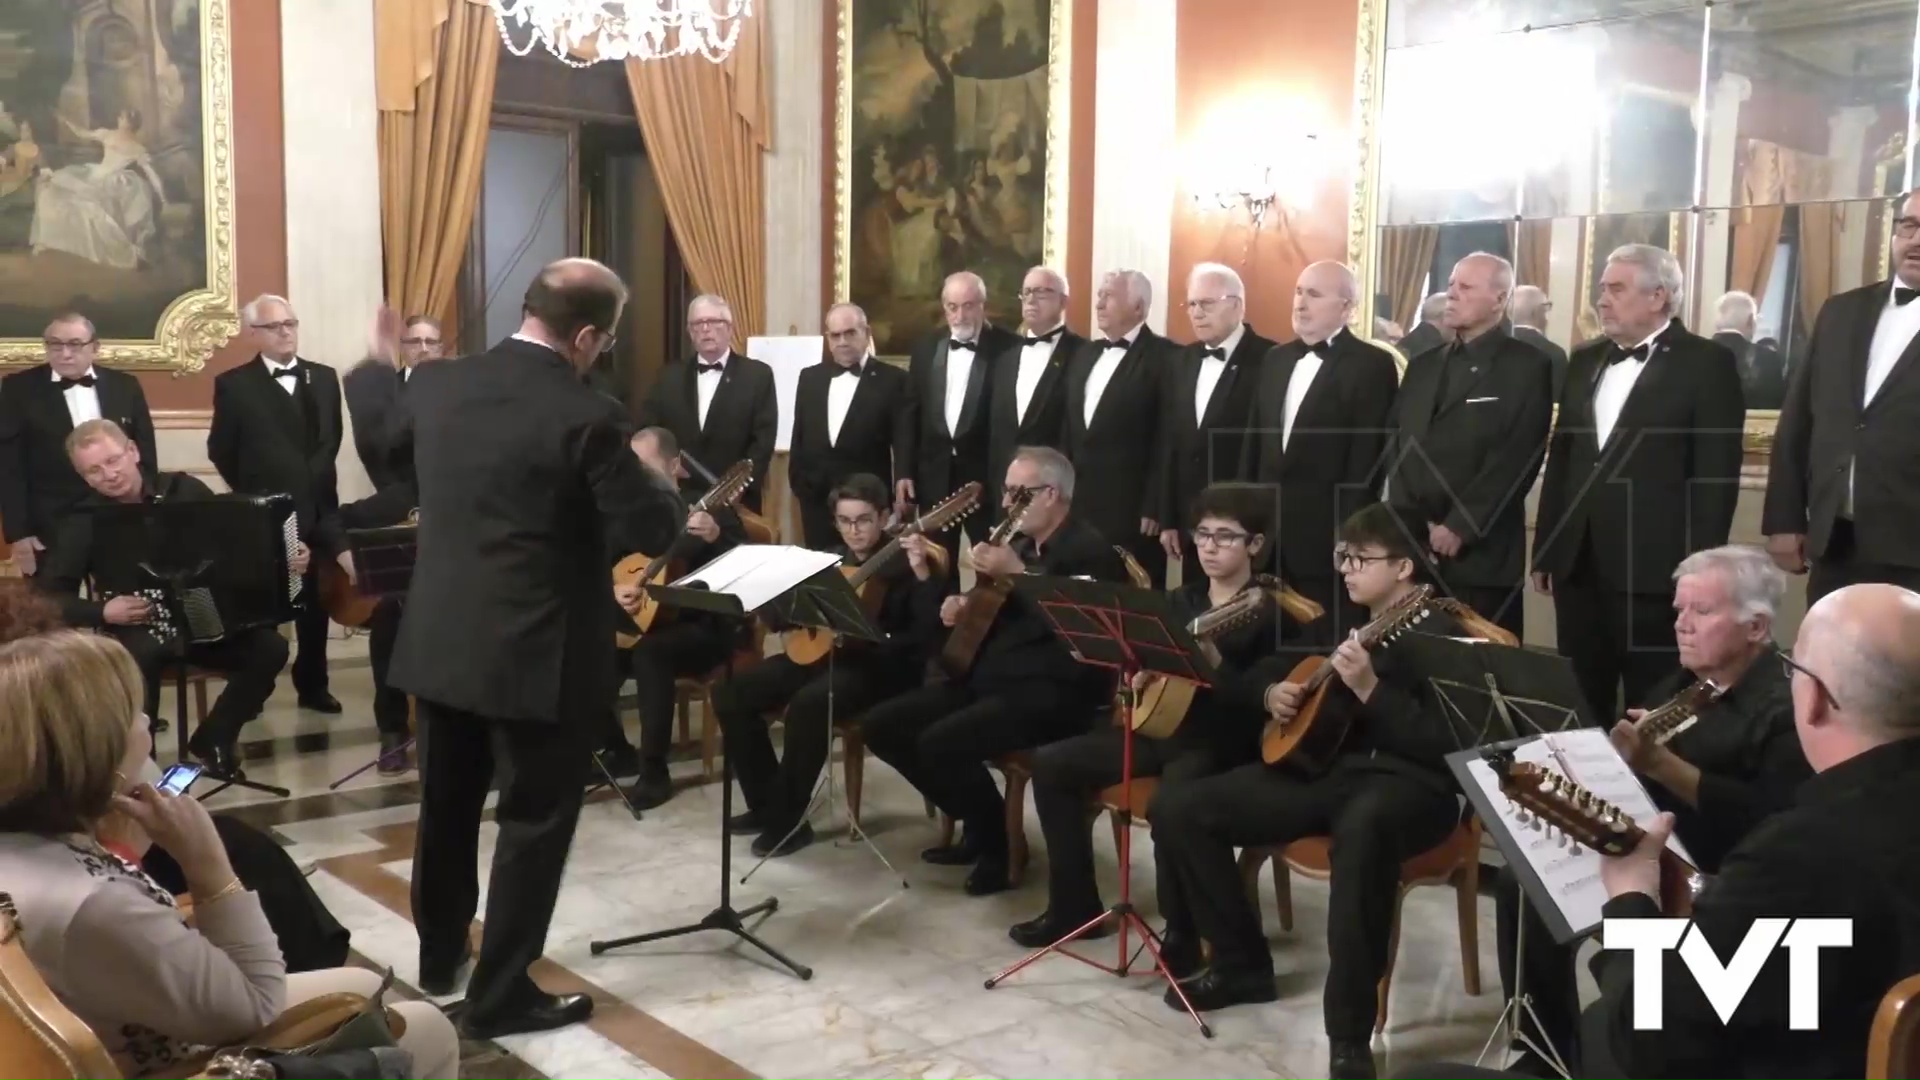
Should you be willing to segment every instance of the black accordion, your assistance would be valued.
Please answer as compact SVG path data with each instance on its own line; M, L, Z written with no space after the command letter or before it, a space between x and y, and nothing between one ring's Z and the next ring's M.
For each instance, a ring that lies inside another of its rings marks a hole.
M95 510L91 571L97 598L139 594L154 603L154 616L148 629L163 642L201 643L219 641L235 633L260 627L273 627L292 620L304 604L303 577L291 568L299 543L293 499L286 495L219 494L211 497L101 506Z

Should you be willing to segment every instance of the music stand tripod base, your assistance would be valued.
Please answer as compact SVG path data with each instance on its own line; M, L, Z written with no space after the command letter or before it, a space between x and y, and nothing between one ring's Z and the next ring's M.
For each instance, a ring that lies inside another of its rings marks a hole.
M204 775L215 782L215 787L194 797L203 803L231 787L239 787L286 799L292 795L289 789L246 779L243 775L229 775L216 772L203 764ZM187 726L187 686L185 677L176 680L176 712L184 732ZM181 658L175 662L185 664L185 659Z

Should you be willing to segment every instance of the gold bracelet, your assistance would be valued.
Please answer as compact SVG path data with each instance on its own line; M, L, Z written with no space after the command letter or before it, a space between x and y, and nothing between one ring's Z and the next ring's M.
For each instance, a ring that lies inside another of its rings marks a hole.
M196 906L205 906L245 890L243 883L237 876L219 890L201 900L196 900Z

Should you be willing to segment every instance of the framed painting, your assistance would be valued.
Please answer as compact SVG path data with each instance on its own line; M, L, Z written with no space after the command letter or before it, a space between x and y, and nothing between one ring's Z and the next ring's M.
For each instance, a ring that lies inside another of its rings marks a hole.
M837 40L834 265L836 298L859 303L868 314L876 352L884 357L903 357L917 337L944 322L939 293L948 273L971 269L988 282L990 319L1008 327L1018 322L1017 292L1026 269L1038 264L1059 266L1065 247L1070 0L839 0Z
M102 362L126 368L199 371L212 351L239 331L235 258L229 12L230 0L8 0L0 6L0 87L0 366L41 362L44 326L55 313L72 310L90 317L100 337Z

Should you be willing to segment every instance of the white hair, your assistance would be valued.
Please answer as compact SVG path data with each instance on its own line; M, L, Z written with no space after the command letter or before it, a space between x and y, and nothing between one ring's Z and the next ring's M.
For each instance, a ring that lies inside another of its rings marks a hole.
M704 306L717 310L730 324L733 320L733 314L729 304L723 297L711 293L699 295L692 299L688 306L688 317L691 321L695 309Z
M1188 279L1188 293L1192 293L1196 284L1205 280L1211 280L1219 282L1225 287L1227 296L1245 299L1245 289L1241 276L1232 268L1220 263L1205 262L1194 265Z
M826 322L836 311L849 310L856 314L859 327L864 330L870 328L867 314L861 306L851 302L837 302L828 308L823 317L823 330Z
M1058 450L1044 446L1024 446L1017 449L1012 460L1025 461L1032 465L1040 475L1042 484L1053 487L1062 500L1072 499L1075 480L1075 470L1070 460Z
M1336 270L1336 278L1339 283L1339 295L1343 300L1354 301L1358 296L1358 280L1352 268L1345 263L1335 260L1321 260L1310 264L1301 271L1301 278L1321 267L1330 267Z
M1669 294L1664 314L1673 315L1681 309L1683 298L1684 276L1677 260L1671 252L1653 245L1634 243L1620 246L1608 256L1607 264L1622 263L1636 268L1639 272L1640 288L1649 292L1657 288L1663 289Z
M1525 326L1544 331L1545 314L1549 301L1544 290L1535 285L1522 285L1515 288L1509 306L1510 318L1516 326Z
M1427 297L1422 303L1419 309L1418 322L1438 323L1443 314L1446 301L1446 293L1438 292Z
M1514 269L1510 261L1503 257L1486 251L1476 251L1460 259L1456 266L1465 264L1471 261L1481 261L1491 263L1493 267L1492 284L1494 291L1510 295L1513 288L1514 278Z
M278 304L286 309L290 315L294 312L291 304L283 297L273 294L261 294L246 304L242 309L241 314L243 322L250 326L258 325L260 309L269 304Z
M1064 300L1070 296L1069 284L1065 276L1052 268L1042 265L1037 265L1030 268L1027 272L1027 277L1038 271L1049 278L1053 286Z
M1137 305L1144 319L1147 310L1151 307L1153 286L1150 279L1141 271L1124 268L1110 270L1102 279L1103 286L1118 285L1130 304Z
M1730 291L1722 296L1716 304L1716 331L1736 331L1747 333L1754 331L1757 318L1757 306L1753 297L1744 291Z
M1684 576L1709 573L1717 574L1725 584L1742 621L1763 617L1771 623L1776 617L1786 591L1786 577L1766 553L1756 546L1733 544L1699 551L1683 559L1672 575L1676 582Z
M987 287L983 277L971 271L963 270L952 273L943 281L942 294L943 298L948 288L957 282L961 283L967 286L975 298L983 302L987 299Z

